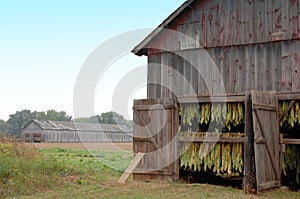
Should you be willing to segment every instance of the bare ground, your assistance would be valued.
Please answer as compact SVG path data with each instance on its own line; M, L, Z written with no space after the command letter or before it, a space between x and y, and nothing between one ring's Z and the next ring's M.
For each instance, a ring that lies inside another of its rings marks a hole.
M40 149L49 148L61 148L65 149L84 150L94 150L99 151L103 150L110 151L133 151L133 147L132 143L31 143L37 148L42 148Z

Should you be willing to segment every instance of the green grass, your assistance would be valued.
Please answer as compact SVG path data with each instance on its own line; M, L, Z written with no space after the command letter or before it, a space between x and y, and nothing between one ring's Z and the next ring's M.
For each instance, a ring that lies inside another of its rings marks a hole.
M91 173L102 171L115 171L124 172L130 163L132 159L132 153L128 152L121 152L99 151L75 150L55 148L51 149L43 149L39 150L46 156L49 157L54 157L60 160L64 159L63 160L78 171L82 173L86 172Z
M117 198L123 199L140 198L173 198L220 198L224 199L228 198L232 199L237 198L300 198L300 193L277 190L266 193L259 196L253 195L245 195L242 190L226 187L203 184L187 184L184 182L171 183L151 182L150 183L133 181L131 177L126 184L120 184L117 182L119 178L132 159L132 153L95 151L90 152L82 150L71 150L54 148L50 149L35 150L29 153L34 157L29 157L23 153L24 158L18 157L19 160L13 160L8 157L16 157L2 149L2 158L5 157L4 161L6 166L1 165L0 169L8 171L8 178L3 178L7 185L10 181L6 179L14 179L14 188L10 186L3 196L28 199L39 198ZM13 164L9 161L17 161L19 166L13 167L7 166ZM28 178L25 184L20 181ZM26 190L23 188L33 187ZM28 172L32 174L23 174Z
M51 157L45 157L40 154L34 149L23 144L10 140L0 138L0 197L14 196L30 194L37 191L43 191L48 189L51 187L56 186L63 182L59 179L63 176L67 175L72 172L63 162Z

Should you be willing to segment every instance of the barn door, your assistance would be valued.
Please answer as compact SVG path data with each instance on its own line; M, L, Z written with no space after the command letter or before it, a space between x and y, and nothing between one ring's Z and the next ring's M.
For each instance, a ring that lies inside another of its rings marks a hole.
M146 181L157 180L177 180L179 177L179 166L177 158L177 145L175 137L178 127L178 115L176 102L172 99L149 99L147 100L135 100L133 110L134 108L133 120L134 118L134 131L133 140L134 154L142 153L145 154L133 171L133 176L135 180L142 180Z
M253 124L254 136L254 144L255 156L256 172L257 190L258 192L264 190L279 187L280 185L280 178L281 172L280 172L279 149L279 130L277 113L278 107L278 103L277 98L275 93L269 92L264 92L252 91Z

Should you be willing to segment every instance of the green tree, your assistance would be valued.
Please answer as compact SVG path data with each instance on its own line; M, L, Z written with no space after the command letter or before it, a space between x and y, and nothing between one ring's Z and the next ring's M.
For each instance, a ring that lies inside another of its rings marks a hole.
M24 110L22 111L18 111L14 114L11 114L9 117L9 118L6 123L7 124L6 128L8 128L7 130L9 134L14 135L18 137L21 135L23 125L27 123L36 117L36 112L33 113L29 110Z
M131 128L132 130L133 122L129 120L127 120L121 115L115 112L111 111L111 112L102 113L100 116L98 115L93 116L89 118L78 118L74 119L75 122L79 122L94 123L111 124L118 124L127 126L130 130Z
M38 112L36 115L36 119L40 120L44 120L61 121L71 121L72 117L68 115L67 114L66 112L62 111L58 112L54 110L49 110L45 112Z

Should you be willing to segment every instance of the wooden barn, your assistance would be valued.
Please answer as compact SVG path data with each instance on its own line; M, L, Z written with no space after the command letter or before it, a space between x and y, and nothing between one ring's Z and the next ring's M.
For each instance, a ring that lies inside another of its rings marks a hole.
M136 55L148 57L147 99L134 101L134 153L146 153L133 172L135 180L177 180L181 178L203 182L216 183L224 180L226 185L236 181L247 192L258 191L279 187L283 184L292 187L299 187L300 169L300 139L300 97L300 0L188 0L174 12L133 50Z
M22 132L22 136L26 142L43 142L66 143L70 143L91 142L89 143L98 142L121 142L119 143L128 142L132 142L132 134L126 126L120 125L89 123L66 122L60 121L45 121L33 120L23 127Z

